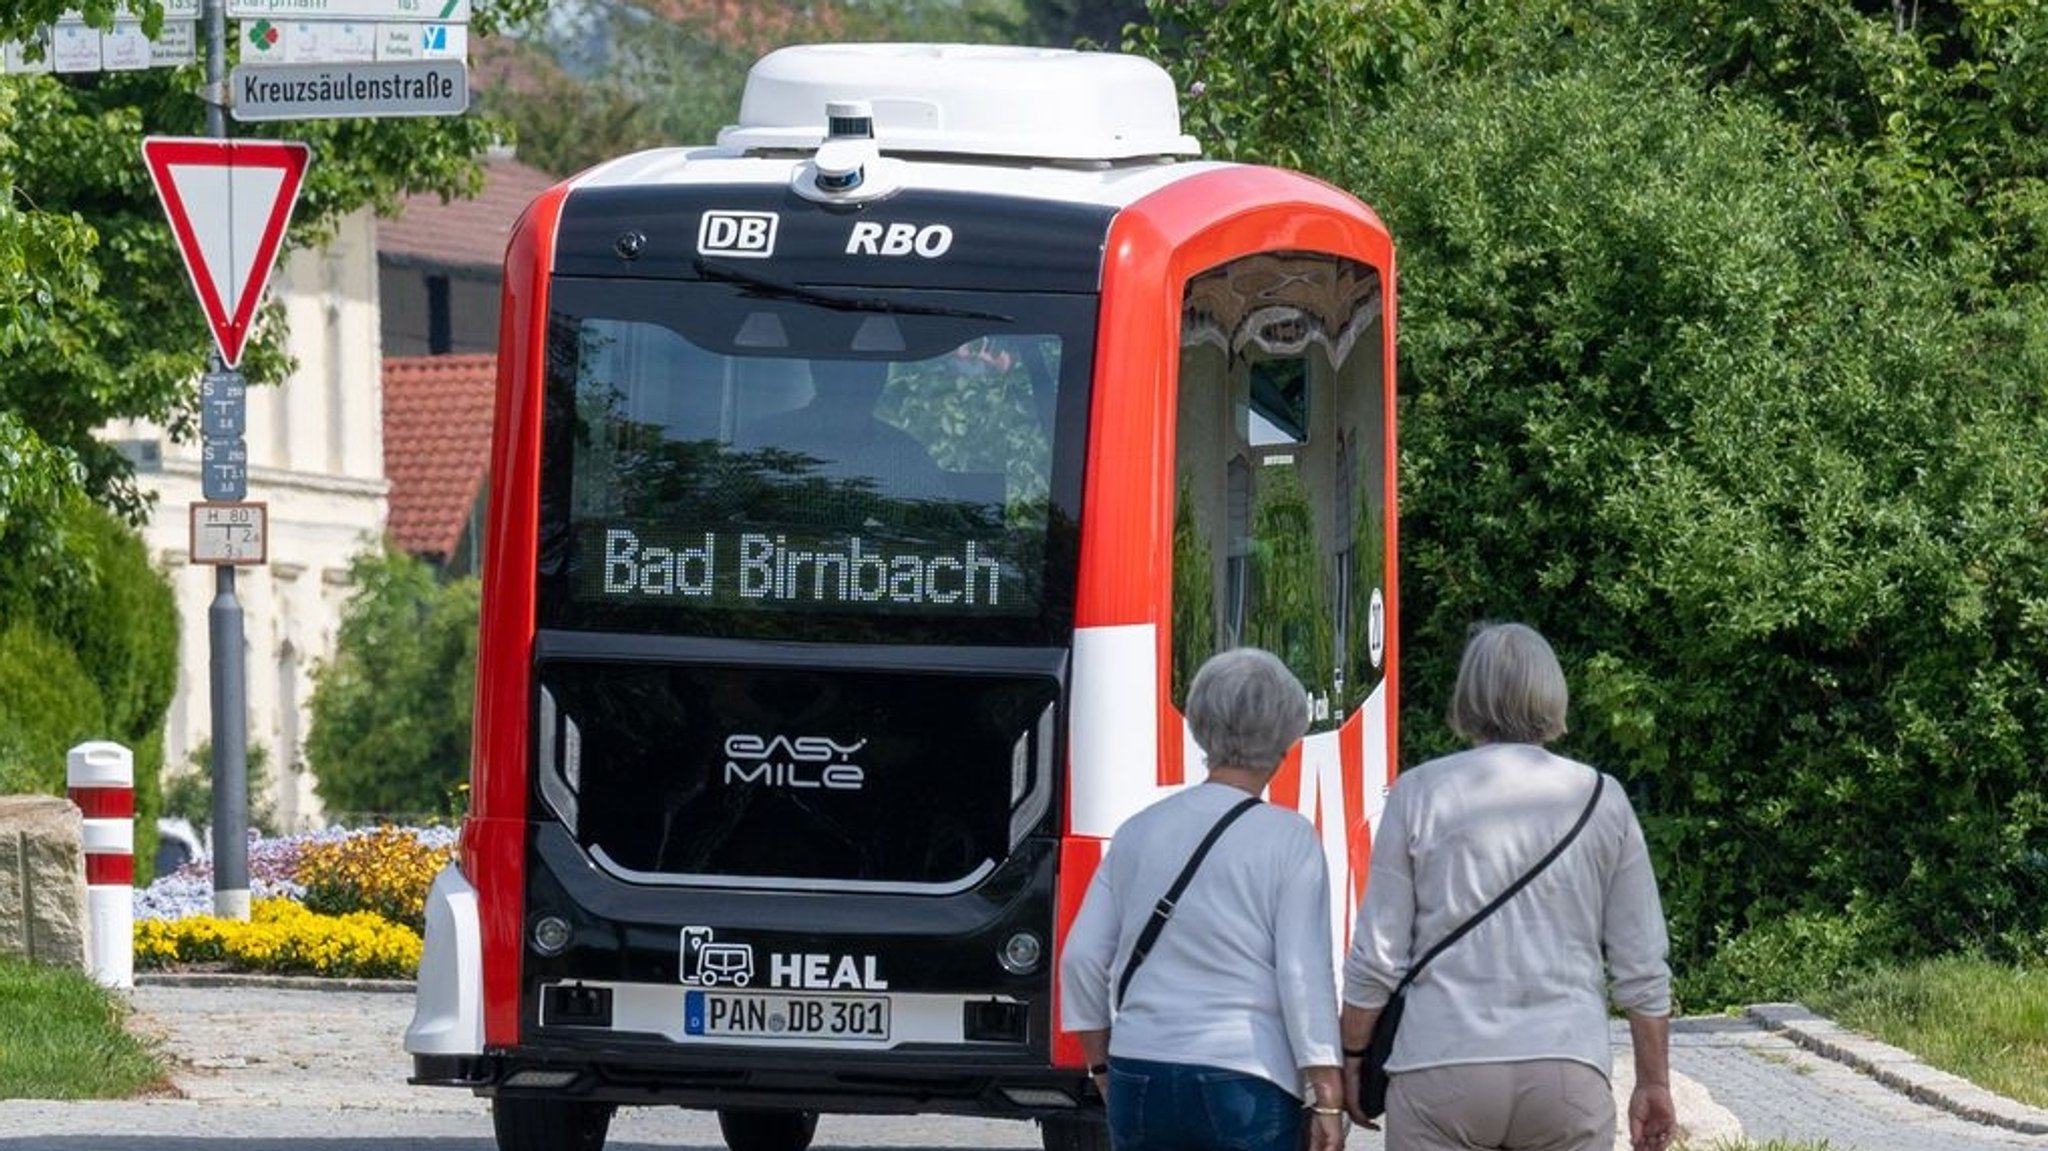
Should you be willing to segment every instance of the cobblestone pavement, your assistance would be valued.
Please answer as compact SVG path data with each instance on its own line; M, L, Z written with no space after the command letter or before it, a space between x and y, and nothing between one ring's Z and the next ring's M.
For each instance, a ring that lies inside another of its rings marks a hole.
M467 1092L410 1087L399 1038L412 1009L409 988L280 980L172 982L156 978L133 992L137 1027L159 1038L174 1062L176 1097L109 1104L0 1101L0 1147L58 1151L196 1151L261 1114L264 1131L282 1133L283 1143L233 1141L232 1147L352 1148L362 1146L488 1151L491 1145L487 1107ZM1793 1005L1763 1005L1739 1017L1683 1018L1673 1025L1674 1086L1689 1151L1706 1151L1729 1140L1823 1142L1834 1151L1990 1151L2048 1147L2048 1111L2021 1106L1921 1065L1905 1053L1854 1035ZM818 1148L1036 1148L1037 1130L1027 1123L942 1118L829 1116L819 1125ZM629 1151L677 1148L723 1149L712 1117L662 1107L622 1111L608 1147ZM1626 1027L1616 1024L1616 1094L1625 1100L1630 1085ZM1355 1131L1348 1151L1380 1151L1377 1132Z
M1831 1023L1787 1004L1753 1008L1742 1018L1689 1018L1673 1023L1673 1071L1698 1084L1739 1123L1742 1134L1750 1140L1824 1141L1837 1151L1987 1151L2000 1148L2048 1148L2048 1135L2012 1129L2021 1126L2048 1133L2048 1113L1989 1095L1959 1079L1926 1068L1904 1052L1846 1033ZM1880 1081L1880 1073L1918 1095Z

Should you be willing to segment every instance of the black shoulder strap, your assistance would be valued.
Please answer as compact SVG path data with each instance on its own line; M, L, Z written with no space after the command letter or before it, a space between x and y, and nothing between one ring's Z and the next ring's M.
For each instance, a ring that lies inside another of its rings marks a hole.
M1605 775L1596 771L1596 785L1586 805L1571 828L1538 862L1488 904L1435 944L1417 961L1412 964L1395 989L1394 994L1400 995L1425 965L1507 902L1553 862L1576 838L1592 816L1604 789Z
M1133 977L1154 944L1180 897L1214 844L1227 827L1247 811L1261 803L1259 797L1247 797L1224 814L1200 842L1168 891L1156 904L1136 943L1119 980L1116 992L1116 1006L1119 1010L1126 991Z

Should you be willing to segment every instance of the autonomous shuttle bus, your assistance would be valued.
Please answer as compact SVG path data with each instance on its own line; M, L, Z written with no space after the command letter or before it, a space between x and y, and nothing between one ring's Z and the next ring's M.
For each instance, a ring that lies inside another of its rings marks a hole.
M873 44L785 48L755 65L738 118L713 147L645 152L599 166L539 196L518 224L506 257L472 783L459 860L432 888L416 1018L405 1036L418 1081L489 1095L504 1151L601 1147L615 1107L637 1103L714 1110L734 1151L802 1151L823 1112L945 1112L1039 1120L1047 1147L1106 1146L1077 1042L1058 1031L1055 974L1062 935L1119 821L1204 771L1178 710L1193 669L1216 649L1248 643L1278 652L1305 683L1312 727L1267 796L1312 818L1326 843L1338 939L1346 938L1394 745L1393 253L1373 212L1330 185L1284 170L1196 160L1167 74L1137 57L1017 48Z

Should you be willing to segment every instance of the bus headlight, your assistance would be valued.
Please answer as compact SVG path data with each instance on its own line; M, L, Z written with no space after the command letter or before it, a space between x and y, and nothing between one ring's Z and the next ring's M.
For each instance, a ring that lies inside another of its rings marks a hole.
M1043 946L1041 941L1033 932L1021 931L1012 935L1005 943L999 955L999 961L1004 969L1013 974L1021 975L1030 973L1038 968L1043 954Z

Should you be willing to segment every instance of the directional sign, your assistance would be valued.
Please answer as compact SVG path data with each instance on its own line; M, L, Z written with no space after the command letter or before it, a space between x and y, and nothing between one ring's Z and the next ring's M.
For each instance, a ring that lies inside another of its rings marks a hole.
M101 34L103 68L108 71L142 70L151 67L155 44L144 34L140 22L118 21L111 30Z
M357 64L245 65L234 68L230 80L232 117L239 122L339 118L458 115L468 107L469 89L467 63L459 60L406 60Z
M226 15L231 19L269 18L275 20L414 21L467 23L471 16L471 0L227 0Z
M52 71L54 50L52 31L48 26L37 30L35 35L36 59L30 59L29 45L10 41L0 48L0 66L4 66L4 71L10 74L47 73Z
M144 157L222 358L229 368L238 364L259 300L271 274L309 157L307 146L294 142L153 137L143 140Z
M98 72L102 64L102 34L96 29L81 25L58 25L53 30L54 35L51 59L54 63L54 70L60 73Z
M162 4L165 22L186 21L197 21L201 16L201 0L165 0ZM123 21L140 21L143 15L136 6L124 3L115 7L115 19ZM57 24L82 24L86 22L86 16L81 10L71 9L59 14Z
M196 60L196 22L200 14L200 0L165 0L163 25L154 40L142 33L141 13L125 2L115 6L113 27L104 31L86 26L84 12L75 9L62 12L53 25L37 29L33 38L41 50L33 61L23 44L9 42L0 46L0 70L8 73L124 71L188 64Z
M467 59L467 25L444 23L380 24L377 57L381 60L422 59Z
M292 21L261 19L243 23L241 63L245 65L316 63L367 63L375 60L380 26L371 22L327 21Z
M365 63L380 60L467 59L467 24L426 23L380 23L322 20L274 20L265 18L241 23L236 39L241 43L241 64L248 66L278 64L333 63Z
M208 502L191 504L188 554L193 563L221 565L258 565L267 562L267 503Z

